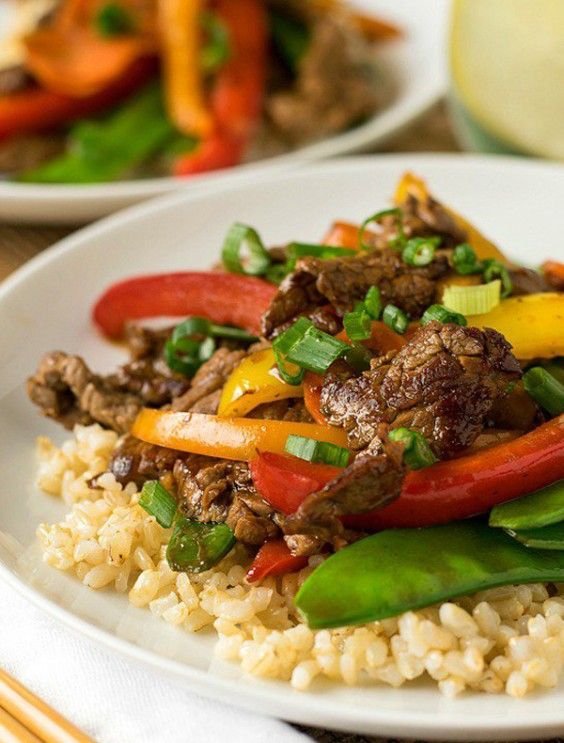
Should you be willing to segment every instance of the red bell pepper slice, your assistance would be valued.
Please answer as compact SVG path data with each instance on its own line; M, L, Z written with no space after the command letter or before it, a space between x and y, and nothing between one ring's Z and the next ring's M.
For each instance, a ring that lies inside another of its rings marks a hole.
M344 524L351 528L373 531L389 528L430 526L467 518L487 511L497 504L522 496L564 478L564 414L520 437L458 459L441 462L423 469L409 472L405 479L400 497L390 505L378 511L343 517ZM318 490L335 476L328 467L323 476L317 465L272 455L259 454L250 467L259 492L266 501L286 514L294 512L309 494ZM280 464L280 459L288 460Z
M276 291L275 286L255 277L219 272L180 272L135 277L113 284L98 300L93 309L93 321L106 336L117 339L121 336L126 322L135 319L168 316L203 316L216 323L232 325L243 328L252 333L259 333L260 320Z
M246 576L249 582L254 582L262 579L268 576L276 576L298 571L307 566L309 558L300 556L293 556L283 539L265 542L259 550Z
M276 509L286 514L294 513L309 494L321 488L337 476L343 469L323 464L313 464L295 457L285 456L268 452L263 452L250 463L250 470L255 485L260 494Z
M264 3L260 0L217 0L214 11L228 29L230 44L230 58L218 72L211 91L210 102L216 130L208 139L204 139L193 152L179 157L174 166L175 174L185 176L233 166L240 162L261 114L266 80L266 63L268 44L268 21Z
M104 90L94 95L82 98L74 98L38 87L6 95L0 97L0 139L31 131L40 131L69 123L80 118L102 112L112 107L131 94L147 81L156 71L156 60L144 58L134 62L122 77L115 81Z

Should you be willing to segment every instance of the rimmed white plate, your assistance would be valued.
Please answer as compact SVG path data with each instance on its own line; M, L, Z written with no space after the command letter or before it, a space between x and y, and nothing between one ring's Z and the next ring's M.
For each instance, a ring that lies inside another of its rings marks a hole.
M249 175L288 169L302 163L360 151L381 143L420 114L445 92L444 36L447 16L448 0L396 0L392 3L382 0L356 0L355 4L367 11L391 20L406 31L403 39L382 45L377 52L378 57L392 79L397 91L392 102L361 126L286 154L213 174L185 180L170 177L81 186L17 184L6 181L0 183L0 220L39 223L77 223L90 221L129 205L181 188L202 192L213 190L230 178L248 179ZM0 26L5 8L7 0L0 0Z
M254 224L270 244L298 238L315 242L334 218L358 220L386 204L399 175L408 168L426 177L435 193L470 218L517 259L535 264L544 256L562 257L564 167L536 162L466 156L399 156L347 159L303 168L300 172L270 175L258 183L230 187L214 194L194 196L184 192L132 208L77 233L31 261L0 287L0 472L0 576L61 621L120 652L177 677L197 691L254 710L305 723L394 737L472 740L528 739L556 735L564 731L564 686L520 701L500 696L466 694L455 700L444 699L431 684L421 683L396 690L375 686L354 689L326 684L300 694L285 684L241 677L237 667L213 660L213 636L189 635L128 604L126 597L108 592L91 592L72 578L42 564L33 534L38 522L59 520L67 509L58 500L38 492L34 486L34 439L44 433L60 441L66 436L55 424L42 420L25 397L24 381L43 352L57 348L80 353L97 369L107 369L121 358L121 351L98 337L89 323L89 309L101 290L114 280L135 273L206 267L217 255L225 231L235 219Z

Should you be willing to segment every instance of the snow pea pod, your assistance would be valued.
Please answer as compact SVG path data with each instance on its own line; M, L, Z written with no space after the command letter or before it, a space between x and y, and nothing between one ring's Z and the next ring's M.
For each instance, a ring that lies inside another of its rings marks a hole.
M507 533L529 548L551 550L564 550L564 522L553 524L540 528L515 531L507 528Z
M500 527L514 530L535 529L564 521L564 480L560 480L552 484L518 499L494 507L490 513L489 526Z
M387 530L361 540L336 553L319 566L304 583L294 601L312 628L329 628L375 621L500 585L564 580L564 552L537 551L528 549L501 530L492 529L480 522L468 521L420 529Z

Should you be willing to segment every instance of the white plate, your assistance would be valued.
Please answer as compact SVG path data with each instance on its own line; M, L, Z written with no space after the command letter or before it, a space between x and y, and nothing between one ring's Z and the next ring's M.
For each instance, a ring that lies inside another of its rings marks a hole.
M406 31L404 39L381 46L378 56L397 86L397 93L390 105L359 127L284 155L190 180L163 178L80 186L19 184L8 182L0 182L0 220L41 223L78 223L92 220L137 202L181 188L208 192L215 189L228 178L247 178L252 174L287 169L302 163L360 151L381 143L424 111L444 93L446 77L443 52L448 0L364 0L356 0L355 5L395 22ZM0 0L0 29L5 18L6 3L11 0Z
M39 493L34 486L34 437L41 434L65 438L56 425L41 419L25 397L23 379L33 371L42 352L57 348L82 353L95 368L107 369L121 357L120 350L97 337L89 322L89 309L101 290L114 280L136 273L207 267L217 255L225 231L235 219L255 225L270 244L298 238L315 242L334 218L358 221L387 203L399 174L410 168L428 179L434 192L469 217L520 260L536 263L544 256L562 257L564 167L533 162L465 156L399 156L349 159L311 166L299 172L268 176L258 183L224 189L221 193L193 196L185 192L135 207L73 235L29 263L0 287L0 388L4 394L0 404L0 574L33 601L74 628L119 651L183 679L193 690L255 710L304 723L388 736L469 740L530 738L555 735L564 731L564 687L520 701L500 696L467 694L454 701L443 698L431 684L422 683L397 690L375 687L355 689L326 685L310 693L296 693L286 684L239 677L238 668L212 659L213 638L185 633L128 604L126 597L108 592L92 592L68 576L43 565L33 535L38 522L58 520L67 509L58 500Z

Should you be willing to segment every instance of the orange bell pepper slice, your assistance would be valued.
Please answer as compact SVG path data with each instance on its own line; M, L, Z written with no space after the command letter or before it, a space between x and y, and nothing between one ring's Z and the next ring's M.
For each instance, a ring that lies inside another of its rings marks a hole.
M158 7L159 28L162 50L163 75L166 104L169 116L180 132L204 138L212 133L214 125L212 114L207 106L204 93L200 59L201 36L200 29L200 17L204 7L203 0L159 0Z
M564 263L551 260L547 260L542 265L542 270L548 282L557 290L564 291Z
M166 411L145 408L139 414L132 428L132 434L143 441L168 448L203 455L238 461L251 461L259 451L283 454L288 435L293 434L335 444L342 447L347 447L347 438L344 430L333 427L307 423L243 418L224 418L212 415Z
M468 241L480 259L495 259L509 266L510 262L497 246L484 236L481 232L462 216L447 206L443 205L448 214L452 217L460 228L468 233ZM405 202L410 194L416 197L419 201L423 201L431 195L424 180L410 172L406 172L401 178L397 185L394 197L394 203L401 207Z

